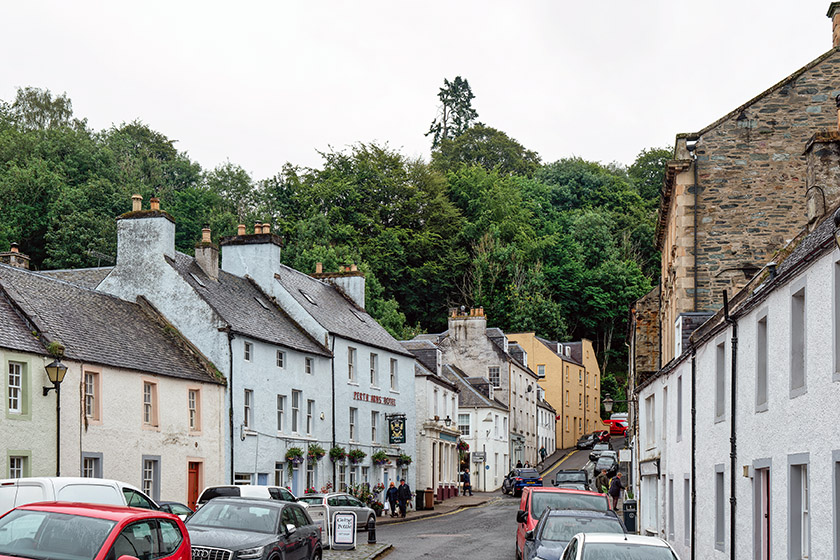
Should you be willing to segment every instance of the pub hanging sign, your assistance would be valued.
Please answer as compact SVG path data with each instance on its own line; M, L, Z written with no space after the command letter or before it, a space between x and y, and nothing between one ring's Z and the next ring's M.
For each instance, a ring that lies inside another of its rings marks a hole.
M394 415L388 417L389 435L389 444L402 444L406 443L406 423L404 415Z

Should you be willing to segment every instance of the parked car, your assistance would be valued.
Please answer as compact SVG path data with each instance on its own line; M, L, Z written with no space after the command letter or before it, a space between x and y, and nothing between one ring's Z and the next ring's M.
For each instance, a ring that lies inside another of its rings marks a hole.
M48 501L79 502L136 507L151 510L158 510L159 508L155 501L134 486L116 480L97 478L65 477L31 477L0 480L0 515L18 506L30 503Z
M607 470L607 476L611 478L615 476L619 468L619 464L615 455L606 454L602 454L595 463L594 472L599 473L603 470Z
M329 507L330 515L330 523L332 524L334 514L337 512L351 512L356 514L357 522L357 530L366 530L375 525L376 517L376 512L355 497L347 493L333 492L335 493L317 494L306 494L299 499L300 502L310 505L323 505Z
M611 419L604 422L610 425L610 429L609 430L611 435L626 436L628 425L627 421L622 419Z
M580 437L576 445L577 449L591 449L600 439L597 432L594 433L586 434Z
M609 442L611 439L611 435L609 431L610 430L601 430L596 432L599 441L602 442Z
M526 532L523 553L524 560L559 560L561 554L574 535L581 532L591 532L625 534L625 528L615 512L611 511L606 512L602 511L558 509L547 508L540 518L534 530Z
M571 488L581 490L590 490L588 475L586 470L581 469L579 470L558 470L555 476L554 486L560 488Z
M176 515L183 520L184 520L194 512L191 508L179 502L168 501L159 502L160 510L169 513Z
M191 560L191 545L187 529L178 517L164 512L109 505L56 502L40 502L17 507L0 517L0 556L31 559L92 560L117 559L123 556L146 559L173 560Z
M668 543L659 538L626 534L622 535L602 533L579 533L573 537L563 552L562 560L600 560L604 558L643 558L647 560L679 560L678 556Z
M501 489L504 494L511 493L515 496L519 496L522 492L523 488L535 486L539 487L543 486L542 478L537 470L532 468L514 468L503 480Z
M264 499L270 499L294 502L298 500L287 488L276 486L242 485L217 485L206 487L202 492L197 500L196 509L200 508L210 500L219 497L242 497Z
M612 450L612 446L608 441L603 443L597 443L593 448L589 455L589 460L595 463L600 456L601 456L602 452Z
M270 499L232 498L221 497L210 500L192 515L186 524L192 544L193 559L219 559L264 560L280 558L287 560L320 560L323 554L321 528L313 523L305 508L301 504Z
M546 487L542 488L536 487L534 488L526 488L520 501L520 508L517 514L516 552L517 560L521 559L526 533L534 529L539 518L546 508L605 511L609 511L609 506L605 495L593 492Z

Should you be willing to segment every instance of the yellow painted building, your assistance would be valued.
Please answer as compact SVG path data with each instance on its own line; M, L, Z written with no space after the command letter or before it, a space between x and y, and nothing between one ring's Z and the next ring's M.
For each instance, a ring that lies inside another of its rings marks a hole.
M509 341L517 343L527 352L528 368L537 373L539 378L538 382L545 394L545 400L557 410L556 435L557 448L565 448L574 447L580 436L605 427L600 418L600 371L591 340L586 339L569 343L556 342L543 339L531 332L508 334Z

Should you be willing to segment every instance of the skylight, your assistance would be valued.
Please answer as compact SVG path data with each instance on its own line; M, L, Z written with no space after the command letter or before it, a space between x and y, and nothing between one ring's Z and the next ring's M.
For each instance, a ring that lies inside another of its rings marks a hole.
M192 273L190 273L190 276L202 287L206 287L205 285L196 274Z
M271 309L270 308L268 304L263 300L260 298L255 296L254 298L261 306L267 310Z
M365 323L365 320L360 313L359 313L354 309L351 308L350 310L356 317L358 319L363 323Z
M313 305L318 305L316 301L307 293L305 292L301 289L299 289L299 291L304 297L307 301Z

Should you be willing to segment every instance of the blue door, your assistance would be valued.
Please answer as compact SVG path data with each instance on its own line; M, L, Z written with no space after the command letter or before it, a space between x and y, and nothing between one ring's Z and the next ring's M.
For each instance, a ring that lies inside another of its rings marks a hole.
M258 479L257 484L263 486L269 485L268 484L268 474L266 473L258 473Z

